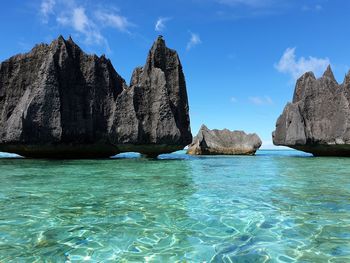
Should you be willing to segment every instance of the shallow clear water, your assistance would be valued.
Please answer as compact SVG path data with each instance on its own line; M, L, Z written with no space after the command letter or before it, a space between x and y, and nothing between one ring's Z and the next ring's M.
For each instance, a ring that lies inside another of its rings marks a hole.
M350 262L350 158L314 158L296 151L259 151L256 157L190 157L183 154L164 155L161 160L149 160L140 158L100 160L62 160L58 161L0 158L0 262L41 262L45 260L55 262L76 262L84 260L91 262L185 262Z

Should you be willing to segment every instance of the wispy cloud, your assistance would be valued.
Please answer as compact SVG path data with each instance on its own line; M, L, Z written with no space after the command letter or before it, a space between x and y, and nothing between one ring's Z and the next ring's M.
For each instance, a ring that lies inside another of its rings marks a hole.
M88 26L89 28L91 24L85 12L85 9L81 7L80 7L73 9L72 19L73 27L76 30L83 33L87 31L88 31Z
M128 29L133 26L134 26L126 17L121 15L107 12L99 11L98 10L95 14L98 20L102 22L104 26L109 26L117 29L122 32L129 32L129 30Z
M55 0L44 0L41 2L40 9L40 13L42 17L42 21L43 23L47 23L50 15L53 14L54 9L56 2L55 4Z
M307 58L301 57L297 60L295 53L296 48L287 48L283 54L279 62L275 64L275 67L279 72L289 74L294 79L296 79L306 72L313 71L316 75L320 75L325 70L327 66L331 64L329 58L318 58L310 56Z
M107 40L103 36L100 31L98 27L91 18L87 14L84 7L79 6L72 9L71 12L67 13L60 14L56 19L59 25L64 26L71 27L75 31L83 36L87 44L105 44L107 48L108 46Z
M235 103L239 101L238 100L236 97L231 97L230 99L231 103Z
M231 9L237 10L239 7L240 13L236 14L239 18L241 16L246 17L247 15L252 16L250 15L256 16L278 14L291 8L292 8L298 4L292 0L215 0L218 4L223 5L227 7L231 7Z
M267 96L259 97L261 96L252 96L254 97L249 97L248 99L252 104L260 106L267 105L272 105L273 103L273 99L272 101L271 97Z
M165 23L171 19L172 18L166 17L159 17L156 22L155 25L155 31L161 32L165 30L166 27Z
M255 8L260 8L269 6L277 2L273 0L217 0L218 3L232 6L236 6L243 5Z
M201 39L200 38L199 34L194 33L190 32L191 34L190 40L189 40L187 44L186 49L189 50L196 46L197 45L202 43Z
M227 57L229 60L233 60L237 57L235 53L229 53L227 56Z
M297 8L300 9L300 4L298 1L288 0L212 0L222 8L215 13L222 19L242 19L252 17L258 17L275 15L279 15L284 13L289 10Z
M314 5L303 5L302 7L302 11L314 11L318 12L322 10L323 10L323 9L322 5L318 4Z
M50 17L55 18L51 21L55 21L59 26L72 29L72 33L82 37L87 44L92 44L105 45L108 53L110 51L107 39L103 35L103 28L116 28L118 31L130 33L128 29L134 25L124 16L120 14L118 10L111 8L107 11L99 7L95 9L86 3L78 5L75 0L42 0L40 7L40 13L42 17L47 22Z

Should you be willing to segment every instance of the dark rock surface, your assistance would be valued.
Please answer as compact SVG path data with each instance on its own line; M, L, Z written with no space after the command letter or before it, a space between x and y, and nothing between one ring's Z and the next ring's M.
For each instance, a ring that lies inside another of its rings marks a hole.
M176 52L166 47L164 40L160 37L156 40L149 52L145 67L135 68L129 88L121 76L116 72L111 63L105 56L87 55L70 38L66 40L61 36L50 44L41 44L36 46L28 53L14 56L0 64L0 151L15 153L29 157L62 158L88 158L107 157L122 152L133 151L152 156L181 149L192 141L188 108L188 103L185 80L180 61Z
M299 150L311 153L317 156L350 156L350 73L348 73L342 85L337 83L329 66L321 78L316 79L312 72L306 73L297 80L292 103L287 104L282 114L278 119L276 125L276 129L273 133L273 141L275 145L281 145L290 147Z
M262 143L258 135L254 134L247 134L242 131L231 131L227 129L221 130L216 129L212 130L208 129L205 125L202 125L198 133L194 138L192 142L187 151L188 154L195 155L254 155L255 153L260 147Z

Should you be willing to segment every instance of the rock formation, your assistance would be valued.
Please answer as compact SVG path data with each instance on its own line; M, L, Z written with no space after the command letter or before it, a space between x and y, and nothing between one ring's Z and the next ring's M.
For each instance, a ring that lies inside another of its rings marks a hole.
M187 153L193 155L254 155L255 153L260 147L262 143L258 135L254 134L247 134L242 131L231 131L227 129L221 130L216 129L212 130L208 129L205 125L202 125L198 133L194 138L192 143L189 146Z
M321 78L316 79L312 72L306 73L297 80L292 103L287 104L282 114L278 119L276 125L276 129L273 133L273 141L275 145L281 145L290 147L299 150L311 153L316 156L350 156L350 71L341 85L337 83L329 66Z
M105 56L87 55L70 38L66 40L61 36L50 44L41 44L36 46L28 53L14 56L0 64L0 151L15 153L28 157L63 158L87 158L108 157L121 152L135 151L152 157L181 149L192 141L188 109L188 101L185 80L180 61L176 52L166 47L164 40L160 37L156 40L149 52L145 67L135 68L129 88L121 76L116 72L111 63Z

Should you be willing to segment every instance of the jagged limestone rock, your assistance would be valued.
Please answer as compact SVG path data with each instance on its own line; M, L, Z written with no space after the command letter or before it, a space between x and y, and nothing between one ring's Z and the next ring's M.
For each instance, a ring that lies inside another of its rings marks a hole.
M114 69L109 59L85 54L70 38L66 40L61 36L49 45L45 44L36 45L29 53L14 56L0 64L0 151L15 153L29 157L62 158L87 158L106 157L127 151L133 151L152 156L181 149L192 141L188 109L188 103L185 80L180 61L176 52L166 47L164 40L160 36L153 44L144 67L135 69L130 87Z
M247 134L242 131L231 131L227 129L221 130L216 129L212 130L208 129L205 125L202 125L198 133L194 138L192 143L189 146L187 153L193 155L254 155L255 153L260 147L262 143L258 135L254 134Z
M308 72L298 79L296 85L292 103L287 104L282 114L278 119L276 125L276 129L273 133L273 141L275 145L281 145L290 147L299 150L311 153L316 156L350 156L350 80L350 73L347 74L343 83L339 85L334 77L332 70L329 66L321 78L316 79L312 72Z

